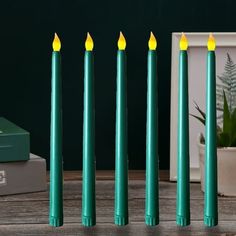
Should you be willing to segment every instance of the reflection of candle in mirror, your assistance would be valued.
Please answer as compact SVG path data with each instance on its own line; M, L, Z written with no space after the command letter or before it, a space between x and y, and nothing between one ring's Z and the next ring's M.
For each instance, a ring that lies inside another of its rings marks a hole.
M218 213L217 190L217 157L216 134L216 77L215 54L215 42L214 38L211 33L208 40L207 66L206 91L206 112L205 141L205 196L204 217L204 221L205 225L210 226L214 226L218 224Z
M146 191L145 214L145 221L147 225L153 226L159 224L159 208L158 185L158 122L157 111L158 113L157 104L157 55L156 51L157 43L155 37L151 31L150 38L148 43L149 49L148 53L147 74L147 111L146 142Z
M61 57L60 53L61 43L56 33L53 41L52 64L52 70L51 93L51 123L50 146L50 203L49 224L55 227L63 225L63 169L62 146L62 101L61 75Z
M190 224L190 206L189 173L189 122L188 99L188 56L187 54L188 42L186 37L183 33L180 40L179 65L179 82L178 89L179 87L178 104L178 142L177 163L178 161L177 170L177 192L176 215L176 223L181 226L185 226Z
M117 82L116 105L116 129L115 152L115 209L114 216L116 225L124 225L128 224L128 177L127 138L127 86L126 63L126 55L125 51L126 45L126 41L122 33L120 31L120 36L118 41L117 64Z
M82 224L85 226L92 226L96 224L96 211L95 188L95 168L96 170L95 161L95 129L94 104L94 67L93 46L94 46L92 38L88 32L85 44L86 50L84 60L84 112L83 135L83 175L82 210Z

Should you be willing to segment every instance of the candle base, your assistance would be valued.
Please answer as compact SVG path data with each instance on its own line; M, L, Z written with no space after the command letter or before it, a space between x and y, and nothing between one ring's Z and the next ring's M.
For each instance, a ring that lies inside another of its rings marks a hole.
M176 217L176 224L183 227L186 226L190 225L190 217L186 217L178 215Z
M49 225L53 226L54 227L59 227L63 225L63 217L59 217L51 216L49 218Z
M123 226L128 224L128 217L121 216L115 215L115 224L119 226Z
M90 227L96 225L96 221L95 217L86 216L82 216L82 225L87 226L85 227Z
M218 223L218 217L216 217L206 216L205 214L204 219L204 224L209 227L212 227L217 225Z
M159 219L157 217L153 217L149 215L146 215L145 220L146 225L150 226L154 226L159 224Z

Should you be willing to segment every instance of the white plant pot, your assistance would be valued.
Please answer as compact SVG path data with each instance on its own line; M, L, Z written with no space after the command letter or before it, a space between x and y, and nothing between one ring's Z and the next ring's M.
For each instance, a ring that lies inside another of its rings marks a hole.
M228 196L236 196L236 147L230 147L226 148L217 148L218 172L218 193L219 195ZM200 141L200 136L198 140L199 158L200 167L201 179L201 189L204 193L205 181L204 175L205 169L205 145L201 144Z

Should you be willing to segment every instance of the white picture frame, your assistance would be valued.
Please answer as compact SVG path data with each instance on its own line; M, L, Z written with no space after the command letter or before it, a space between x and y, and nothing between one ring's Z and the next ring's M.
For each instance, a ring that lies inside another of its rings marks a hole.
M178 82L179 50L179 41L182 33L174 32L172 35L171 74L171 93L170 130L170 181L177 181L177 129L178 97ZM207 44L209 33L185 33L186 37L187 37L189 46L188 51L188 60L194 65L194 56L189 53L190 52L195 53L199 51L205 54L203 60L205 60L204 64L206 64ZM216 41L216 61L218 60L217 55L217 50L222 54L226 50L233 50L235 57L235 63L236 61L236 33L218 33L213 33ZM196 160L197 148L195 150L193 154L191 154L191 148L195 145L191 142L193 142L194 138L192 138L190 133L190 137L189 141L190 145L190 180L193 182L200 182L200 170L198 165L197 167L198 160ZM199 96L202 100L201 92L205 99L205 89L203 85L199 91ZM194 85L189 84L189 98L191 95L191 91L195 91L190 86L196 86L196 82ZM193 106L191 99L189 102L189 107ZM197 68L199 63L196 63L196 68L201 71L201 68ZM192 129L190 121L189 126L190 132ZM193 68L190 64L189 69ZM197 138L195 144L197 147ZM201 54L199 58L203 58ZM200 128L204 130L204 127ZM207 73L204 71L205 75ZM191 79L189 75L189 80ZM188 72L191 74L191 71ZM221 63L222 65L222 58ZM191 114L191 108L190 111Z

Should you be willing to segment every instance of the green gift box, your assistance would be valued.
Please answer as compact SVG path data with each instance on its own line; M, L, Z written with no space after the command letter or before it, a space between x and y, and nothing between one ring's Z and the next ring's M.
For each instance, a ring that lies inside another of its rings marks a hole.
M28 132L2 117L0 117L0 162L26 161L29 160L30 146L30 136L29 132Z

